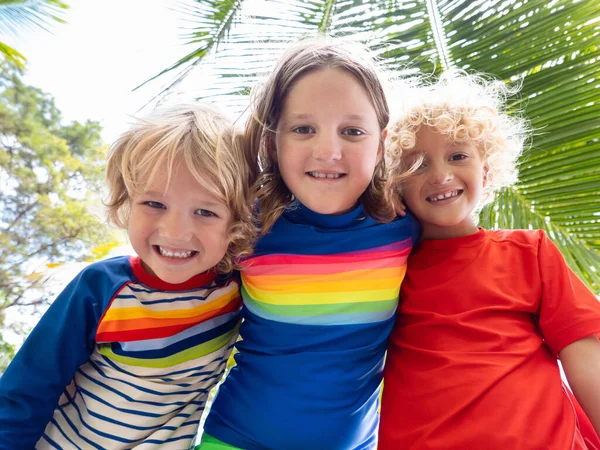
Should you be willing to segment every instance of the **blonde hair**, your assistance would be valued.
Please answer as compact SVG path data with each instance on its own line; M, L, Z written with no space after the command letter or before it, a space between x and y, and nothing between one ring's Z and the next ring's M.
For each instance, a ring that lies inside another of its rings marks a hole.
M442 74L438 81L432 84L406 88L402 94L400 110L388 129L388 135L386 143L386 154L390 168L390 188L401 192L402 186L417 168L420 161L410 165L405 155L417 147L417 134L422 126L429 127L446 136L452 144L469 140L475 141L487 170L486 175L488 183L484 190L478 209L493 201L495 193L502 188L512 185L517 179L517 160L522 152L528 137L529 129L527 121L514 110L509 116L508 97L517 93L520 87L511 88L504 82L487 77L482 74L470 75L460 70L451 70Z
M224 203L232 213L232 220L228 230L229 242L227 253L215 269L222 273L227 273L239 267L237 260L252 253L252 244L257 233L251 213L252 198L249 186L254 183L245 159L242 137L227 118L208 105L181 105L157 111L148 117L141 119L128 131L122 134L110 148L106 172L109 194L106 204L108 208L108 220L121 228L127 228L133 194L138 193L160 173L167 173L167 189L174 172L180 164L185 164L200 185Z
M274 147L274 137L279 119L289 92L301 78L311 73L329 68L339 69L351 74L365 90L375 109L379 126L383 132L389 122L389 110L378 70L373 60L363 51L350 45L311 39L299 42L291 47L280 57L273 70L263 84L252 92L251 103L252 113L246 125L248 163L255 165L254 172L259 175L255 188L259 205L259 216L262 226L262 234L266 233L280 216L285 208L293 201L294 197L285 184L279 172L278 163L273 159ZM389 221L395 216L386 190L387 172L383 157L376 167L370 184L360 198L367 214L378 220Z

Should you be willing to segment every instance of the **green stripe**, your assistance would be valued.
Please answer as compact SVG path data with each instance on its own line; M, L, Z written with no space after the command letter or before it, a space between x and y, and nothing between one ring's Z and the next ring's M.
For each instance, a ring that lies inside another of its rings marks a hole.
M239 324L234 329L227 333L201 344L168 357L153 359L143 359L118 355L113 352L109 344L99 344L99 352L112 360L128 365L152 368L166 368L203 357L223 347L228 343L232 336L238 332Z
M245 302L270 314L278 316L321 316L339 314L345 314L368 313L386 311L391 311L395 309L398 301L398 297L388 300L375 301L355 303L344 303L317 305L274 305L257 301L251 297L242 284L242 294Z

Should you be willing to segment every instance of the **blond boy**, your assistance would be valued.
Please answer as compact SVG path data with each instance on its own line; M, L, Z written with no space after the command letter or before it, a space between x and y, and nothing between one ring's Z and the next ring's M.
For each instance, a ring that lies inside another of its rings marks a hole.
M188 449L194 440L209 391L220 378L238 332L240 317L239 281L231 276L237 260L250 252L255 231L252 222L248 187L252 182L245 163L239 136L229 121L208 106L184 106L166 109L138 122L111 147L107 168L109 220L126 230L137 256L113 258L87 266L60 294L28 338L0 381L0 449L35 448Z
M402 286L397 323L391 336L386 364L379 439L379 450L419 449L496 450L563 450L597 448L600 429L600 343L596 335L600 330L600 303L566 264L558 249L541 230L485 230L477 226L474 213L500 188L515 180L516 160L522 150L526 135L525 121L507 114L506 98L510 93L503 83L450 72L436 84L409 92L403 113L390 127L388 146L394 174L407 207L422 224L422 239L409 259L407 274ZM561 381L557 358L561 361L577 401Z

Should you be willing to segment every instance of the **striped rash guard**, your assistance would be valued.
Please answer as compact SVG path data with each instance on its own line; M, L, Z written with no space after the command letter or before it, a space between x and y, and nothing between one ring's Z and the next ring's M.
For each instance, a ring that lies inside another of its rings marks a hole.
M139 258L118 257L93 264L82 271L57 298L32 332L0 381L0 449L120 449L188 449L192 445L209 392L221 377L239 328L241 299L237 280L215 278L215 273L203 273L179 285L168 284L144 271Z
M406 269L407 258L418 233L417 223L409 216L383 225L366 216L361 207L337 216L318 214L297 203L287 209L268 234L261 239L242 273L243 321L240 331L242 340L235 345L239 351L235 356L237 364L220 387L205 425L205 432L228 444L245 449L327 449L374 449L376 445L378 397L388 336L393 326L399 291Z

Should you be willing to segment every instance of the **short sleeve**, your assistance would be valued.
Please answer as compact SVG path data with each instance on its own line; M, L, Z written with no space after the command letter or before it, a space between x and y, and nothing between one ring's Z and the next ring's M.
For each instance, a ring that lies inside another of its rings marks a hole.
M546 235L543 231L539 231L538 259L542 290L539 322L540 330L547 344L556 355L566 346L576 341L600 332L600 303L596 297L568 266L559 250Z

